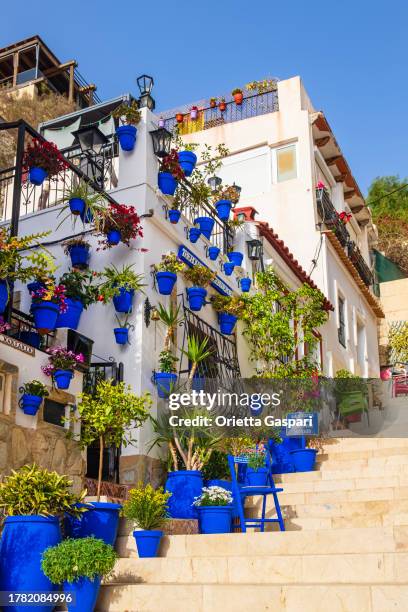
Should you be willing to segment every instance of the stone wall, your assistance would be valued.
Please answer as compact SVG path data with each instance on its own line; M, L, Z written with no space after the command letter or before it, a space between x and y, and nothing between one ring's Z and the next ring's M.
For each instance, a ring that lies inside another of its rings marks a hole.
M119 472L120 470L120 483L126 485L134 485L141 481L144 483L149 483L155 488L164 484L166 472L162 462L158 459L143 455L129 455L120 457Z
M381 303L385 314L385 319L380 319L379 332L379 339L380 361L380 365L388 365L388 335L390 323L394 321L408 321L408 278L394 280L380 284Z

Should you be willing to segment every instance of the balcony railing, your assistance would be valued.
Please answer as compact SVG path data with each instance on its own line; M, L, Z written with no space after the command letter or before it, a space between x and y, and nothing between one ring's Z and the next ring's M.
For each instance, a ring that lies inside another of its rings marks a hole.
M358 270L359 274L366 286L369 286L373 284L373 274L370 269L363 257L357 245L352 241L350 241L347 246L348 255L351 261Z
M32 316L17 309L13 308L11 313L10 324L11 328L6 331L6 335L19 340L37 349L44 351L51 346L54 337L54 333L50 333L43 335L38 334L37 330L35 327Z

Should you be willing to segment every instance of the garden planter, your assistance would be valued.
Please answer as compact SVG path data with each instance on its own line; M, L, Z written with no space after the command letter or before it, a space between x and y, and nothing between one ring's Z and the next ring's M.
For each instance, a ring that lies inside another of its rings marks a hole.
M207 487L215 486L220 487L229 491L232 492L232 482L227 480L219 479L210 479L205 481L204 486Z
M65 531L66 537L79 538L89 537L93 535L97 538L101 539L107 544L114 545L116 539L119 521L119 512L122 506L120 504L104 502L90 502L87 504L81 504L82 507L88 507L87 511L81 514L80 518L76 518L70 515L65 514Z
M215 205L217 212L218 217L223 221L227 221L229 218L232 205L231 201L229 200L219 200Z
M39 281L34 281L27 284L27 288L30 294L31 294L40 289L46 286L43 283Z
M148 558L157 557L160 542L163 532L159 530L135 530L133 533L135 540L139 558Z
M231 314L225 313L219 313L218 316L221 334L230 335L233 333L234 329L237 319L237 317Z
M241 266L243 259L243 254L239 252L229 252L228 254L228 258L230 262L234 263L235 266Z
M28 415L32 416L36 415L38 411L42 401L42 397L35 395L27 394L23 394L20 399L19 404L24 413Z
M28 516L10 516L5 519L0 546L0 590L15 592L41 592L52 591L57 589L44 574L41 569L41 556L45 549L58 544L61 540L59 521L58 517L46 517L35 515ZM16 606L6 607L9 612L24 612L30 608L26 606ZM32 608L39 612L53 611L54 605L41 605Z
M9 297L9 293L8 284L6 280L0 280L0 315L2 315L5 311L8 301Z
M114 328L114 332L116 343L120 345L124 345L128 343L129 329L128 327L120 327L118 328Z
M19 339L23 342L35 348L39 349L41 344L41 336L37 332L27 331L21 331L19 335Z
M171 294L177 279L177 275L174 273L166 271L156 272L156 280L158 288L159 293L163 295L169 295Z
M193 120L197 120L198 116L198 109L191 109L190 112L190 119Z
M210 259L210 260L215 261L217 258L220 252L220 248L219 248L215 246L210 246L208 249L208 255Z
M79 198L71 198L69 201L69 205L71 213L74 215L80 215L84 213L85 211L85 202L83 199Z
M237 105L241 105L243 102L243 93L241 92L242 93L237 93L233 95L234 100Z
M196 497L200 496L202 492L203 482L201 471L193 470L181 470L169 473L166 481L165 490L173 494L168 501L168 508L170 517L174 518L189 519L194 519L198 518L197 508L192 505Z
M177 123L182 123L183 121L183 114L181 113L177 113L176 115L176 119Z
M188 177L191 175L194 169L197 162L197 157L195 153L191 151L180 151L178 154L179 163L184 172L185 176Z
M111 230L107 232L107 240L108 244L113 246L118 245L121 239L121 232L118 230Z
M57 319L56 328L68 328L76 330L79 324L80 318L84 308L81 301L70 298L66 298L66 304L67 308L64 313L59 313Z
M204 217L197 217L194 221L194 223L199 225L199 228L202 234L208 239L210 239L211 235L215 222L215 220L210 217L202 216Z
M232 506L228 505L224 506L202 506L198 507L199 525L200 533L205 534L230 533L231 529L232 513Z
M249 467L248 466L246 474L247 486L266 486L267 484L268 468L265 467L255 470Z
M295 472L304 472L313 471L315 467L317 451L316 449L305 448L291 451L291 456L293 461Z
M118 138L120 146L123 151L132 151L135 146L137 132L137 128L133 125L121 125L116 130L116 134Z
M220 102L218 106L218 107L220 111L221 112L225 112L226 108L226 102Z
M177 380L177 374L170 372L156 372L154 376L154 381L157 387L158 396L163 399L168 398L170 394L173 387Z
M268 443L269 449L273 460L272 463L272 473L281 474L294 472L294 465L291 451L304 448L304 439L300 436L292 436L288 437L284 432L279 433L283 441L279 442L275 442L274 440L270 439Z
M231 276L235 266L236 265L232 262L225 262L223 265L224 272L226 276Z
M37 167L33 167L29 169L29 179L31 183L37 186L41 186L48 174L47 171L41 168Z
M159 172L158 177L158 184L159 188L163 194L168 195L174 195L177 185L177 181L170 172Z
M129 290L123 287L120 287L120 294L113 297L113 303L116 311L122 313L130 313L132 310L132 305L134 294L134 289Z
M194 228L190 228L189 233L188 232L190 242L195 243L196 243L199 238L201 234L201 230L193 227Z
M50 301L43 301L41 302L32 304L31 311L34 318L34 324L39 333L44 334L54 330L56 328L56 324L59 312L59 305Z
M216 108L216 100L210 100L210 108Z
M175 224L177 224L179 220L181 215L181 211L176 209L170 209L168 212L168 216L170 223Z
M69 247L69 253L71 260L72 267L82 269L86 269L88 266L89 258L90 256L89 247L85 245L74 245Z
M240 283L241 288L242 292L249 292L251 285L251 279L247 277L243 278L241 278Z
M66 370L58 369L53 373L53 379L56 384L57 388L61 390L65 390L69 388L70 383L74 373L70 370Z
M190 308L193 311L200 311L205 303L205 299L207 294L207 290L201 287L193 287L187 289L187 295Z
M69 612L78 612L79 608L83 612L93 612L95 608L100 588L101 579L97 576L93 581L89 578L85 577L81 577L72 583L65 581L63 585L64 592L71 592L75 597L76 604L66 604Z

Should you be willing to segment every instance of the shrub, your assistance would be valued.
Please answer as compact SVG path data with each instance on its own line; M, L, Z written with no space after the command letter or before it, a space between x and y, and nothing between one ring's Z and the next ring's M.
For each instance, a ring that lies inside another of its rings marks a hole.
M226 453L214 449L208 461L204 466L202 471L203 473L203 479L206 480L219 479L230 480L230 476L231 477Z
M120 271L113 263L111 266L106 267L100 275L100 276L106 280L99 286L99 293L105 303L109 301L114 297L120 294L120 289L122 288L126 290L142 291L142 287L147 286L142 282L144 278L143 274L136 274L133 270L133 265L124 265Z
M221 487L215 486L205 487L202 489L202 493L199 497L195 498L193 505L198 507L207 506L226 506L232 503L233 498L231 492Z
M163 486L156 490L149 484L144 487L142 483L138 483L137 487L129 491L129 498L123 505L122 515L135 524L139 528L145 530L152 530L161 528L167 519L167 503L172 493L163 492Z
M41 397L48 397L49 393L45 385L41 382L37 380L33 380L28 382L23 385L21 389L22 393L36 396Z
M123 124L133 125L137 125L141 119L141 113L139 110L138 103L135 99L129 104L123 103L115 109L112 113L112 117L119 119Z
M98 288L94 283L97 273L87 270L82 271L76 270L72 270L64 274L60 279L60 285L65 286L65 297L76 300L79 300L83 305L85 309L90 305L97 301L98 293Z
M37 139L33 139L32 143L28 145L24 153L23 162L23 167L27 170L33 167L39 167L47 171L50 177L57 175L61 171L65 170L69 166L54 143Z
M171 252L166 254L162 256L160 263L154 265L155 272L165 271L175 273L184 272L186 265L178 258L176 254Z
M211 299L211 303L216 312L221 312L230 314L235 316L239 318L242 316L245 306L245 302L238 296L232 296L214 295Z
M208 286L216 277L216 272L214 272L205 266L200 265L196 265L191 268L187 268L183 273L186 280L190 282L193 286L204 287Z
M159 371L163 373L172 373L176 372L176 363L180 360L169 350L162 350L159 356Z

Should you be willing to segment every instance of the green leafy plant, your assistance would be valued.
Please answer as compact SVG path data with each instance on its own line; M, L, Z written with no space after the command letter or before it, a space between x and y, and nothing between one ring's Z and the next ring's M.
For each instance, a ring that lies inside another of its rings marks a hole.
M240 296L225 296L218 294L211 297L211 303L215 311L218 312L227 313L235 316L241 318L245 307L245 303Z
M72 270L64 274L63 274L59 281L65 288L65 297L70 299L79 300L83 305L85 309L90 305L96 302L99 294L98 286L95 282L98 274L89 270L85 270L81 271L77 270Z
M403 362L408 362L408 322L405 322L400 328L392 327L389 332L389 336L388 336L390 348L395 352L398 361Z
M227 456L225 452L215 449L214 448L208 461L204 466L202 471L204 480L210 480L217 479L230 480L230 473Z
M234 96L238 94L242 94L243 93L242 89L238 88L236 88L232 90L231 95Z
M162 256L161 261L157 264L154 265L154 271L157 272L163 271L175 273L176 274L184 271L186 267L184 263L179 259L175 253L170 252Z
M267 79L269 78L258 81L253 81L245 85L246 91L257 91L261 94L270 91L275 91L277 88L277 83L276 79Z
M265 457L266 459L265 451L255 448L253 449L249 449L244 452L244 456L248 459L248 466L255 471L258 471L258 469L265 467Z
M11 281L19 280L25 282L32 279L47 278L55 268L52 264L52 257L41 245L40 241L49 235L50 231L23 236L11 236L10 229L3 226L0 230L0 279L7 279ZM27 250L34 248L40 249L38 251L27 254Z
M114 297L120 294L120 289L139 291L143 292L142 288L147 285L141 281L145 280L143 274L136 274L133 269L133 264L125 265L120 270L113 264L107 267L100 273L100 277L106 279L99 286L98 290L103 302L106 303L110 301Z
M117 555L112 546L106 543L102 540L94 537L87 537L75 539L66 539L57 545L46 549L42 555L41 567L44 573L53 584L59 585L65 582L73 583L82 577L86 577L93 581L96 577L105 577L109 575L113 569L117 558Z
M226 506L232 503L233 500L231 492L221 487L217 486L212 486L208 487L203 487L202 492L200 496L196 498L193 505L197 507L220 506Z
M119 106L112 112L112 116L120 120L123 124L134 125L138 125L141 119L141 113L139 109L138 103L135 99L129 104L123 103Z
M22 385L22 393L36 396L44 398L50 395L45 385L41 382L37 380L33 380Z
M131 521L139 528L143 530L153 530L161 528L165 523L167 516L167 501L171 497L171 493L164 492L163 487L154 490L150 484L145 486L140 481L136 488L130 489L128 498L123 505L122 516Z
M172 373L176 372L176 365L179 360L170 350L162 350L159 356L159 371L163 373L163 372Z
M81 236L77 236L77 237L65 241L60 245L62 246L64 250L64 254L68 256L72 247L81 246L86 247L84 248L90 249L90 244L86 239Z
M175 333L177 326L181 324L185 320L180 314L180 305L175 306L173 303L170 303L168 308L164 307L160 302L156 308L159 319L167 328L164 345L164 350L169 350L175 338Z
M189 380L191 383L199 365L202 362L206 359L212 355L212 349L208 348L208 344L209 338L205 337L201 340L193 334L188 336L187 341L187 350L182 349L182 352L187 358L191 365L189 376Z
M65 512L77 515L86 509L73 506L82 501L87 492L84 490L79 496L71 492L72 481L68 477L33 464L25 465L18 470L14 470L0 482L0 507L7 516L35 515L50 516L61 515Z
M216 272L214 272L209 268L205 266L201 265L196 265L190 268L186 268L183 272L184 278L194 286L201 287L206 287L214 280L216 276Z

